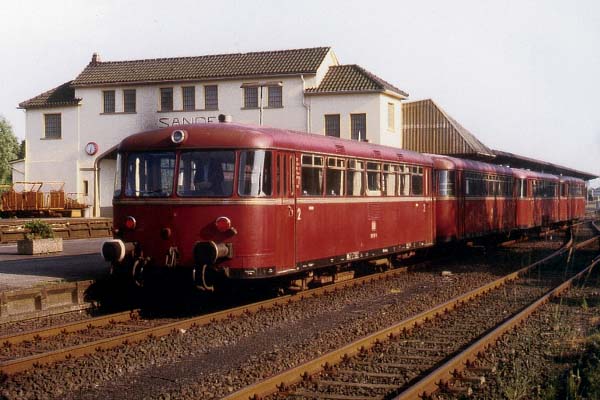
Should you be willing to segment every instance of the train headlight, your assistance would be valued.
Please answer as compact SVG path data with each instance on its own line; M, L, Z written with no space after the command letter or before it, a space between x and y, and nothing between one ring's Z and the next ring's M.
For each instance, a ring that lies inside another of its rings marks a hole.
M176 144L180 144L184 142L186 138L186 131L182 130L176 130L172 132L171 137L172 142Z
M223 216L219 217L215 220L215 225L218 231L223 233L228 231L231 229L232 225L231 221L228 217Z
M133 216L129 216L125 218L124 225L127 230L134 230L136 227L137 223L134 217Z

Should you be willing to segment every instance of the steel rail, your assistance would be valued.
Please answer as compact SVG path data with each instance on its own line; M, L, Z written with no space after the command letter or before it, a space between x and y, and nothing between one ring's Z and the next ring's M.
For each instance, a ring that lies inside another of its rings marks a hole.
M121 322L130 320L136 318L140 310L136 310L126 311L87 319L79 321L69 322L53 326L1 336L0 337L0 344L6 345L7 344L13 345L28 341L36 340L53 336L63 333L70 333L92 327L98 327L106 325L113 322Z
M548 256L519 270L466 293L410 318L404 320L392 326L376 332L300 365L246 387L225 397L224 400L238 400L259 399L275 393L301 381L307 377L323 371L327 366L335 365L347 358L355 355L406 330L410 330L444 313L452 310L464 303L516 279L521 275L536 267L545 263L563 254L573 246L573 235L560 249Z
M400 267L385 272L339 282L308 290L296 295L289 295L279 297L187 319L98 340L17 359L0 362L0 373L10 375L28 370L35 366L64 360L75 357L81 357L102 350L113 348L117 346L141 341L150 337L162 337L180 329L188 329L193 326L202 326L215 322L303 300L309 297L324 295L337 291L381 280L388 279L406 272L408 267ZM90 327L97 327L108 324L112 321L118 322L130 319L132 314L140 311L133 310L100 317L22 333L0 337L0 343L17 344L27 340L34 340L38 338L50 337L63 332L73 332ZM538 263L509 275L511 280L516 279L517 275L526 269L534 267ZM568 244L570 246L572 242L572 237ZM544 259L537 262L546 262Z
M441 387L447 386L449 381L466 369L471 364L475 361L485 352L495 345L502 335L515 328L522 323L543 305L552 299L559 296L568 289L571 288L574 282L590 272L600 261L600 256L598 256L583 270L547 293L519 313L507 320L485 336L481 338L457 355L394 398L394 400L420 399L429 397Z
M78 345L8 361L0 362L0 373L10 375L28 370L35 366L64 360L91 354L99 350L109 349L120 345L138 342L150 337L162 337L180 329L188 329L193 326L203 326L207 324L296 302L305 300L306 298L329 294L336 291L354 287L381 280L388 279L400 274L406 273L406 267L401 267L386 272L335 283L325 286L305 291L300 294L283 296L208 314L170 323L98 340ZM128 311L87 320L64 324L57 327L45 328L18 334L5 336L0 339L0 343L10 343L15 344L38 337L49 337L62 332L73 332L86 328L90 325L97 326L105 325L112 320L121 321L130 318L131 311Z

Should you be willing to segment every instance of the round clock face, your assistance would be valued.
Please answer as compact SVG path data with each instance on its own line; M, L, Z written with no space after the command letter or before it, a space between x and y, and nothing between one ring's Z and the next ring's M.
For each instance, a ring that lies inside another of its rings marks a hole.
M98 146L97 143L93 142L86 143L85 150L88 155L92 155L96 154L98 150Z

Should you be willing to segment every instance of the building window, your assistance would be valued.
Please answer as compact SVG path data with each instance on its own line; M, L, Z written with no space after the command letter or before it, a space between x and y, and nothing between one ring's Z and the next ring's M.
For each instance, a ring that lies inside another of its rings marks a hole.
M194 86L190 86L188 87L184 87L182 88L183 94L183 109L186 110L195 110L195 88Z
M367 141L366 124L366 114L351 114L351 140Z
M205 96L205 109L208 110L217 110L218 108L218 87L219 86L215 85L204 86Z
M162 88L160 89L161 101L161 111L172 111L173 109L173 88L171 87L169 88Z
M83 186L82 191L83 189L83 194L84 196L88 196L89 194L89 184L88 180L83 180Z
M280 86L269 86L268 89L268 107L271 108L281 108L283 107L282 100L282 87Z
M388 130L395 130L395 108L393 103L388 103Z
M61 139L61 114L44 114L45 122L45 138L50 139Z
M325 115L325 132L326 136L340 137L340 115L338 114L334 114L332 115Z
M114 89L109 91L103 91L103 112L106 113L114 113L115 111L115 93Z
M134 89L127 89L123 91L124 112L129 113L135 113L136 111L136 90Z
M258 108L258 87L244 87L244 108Z

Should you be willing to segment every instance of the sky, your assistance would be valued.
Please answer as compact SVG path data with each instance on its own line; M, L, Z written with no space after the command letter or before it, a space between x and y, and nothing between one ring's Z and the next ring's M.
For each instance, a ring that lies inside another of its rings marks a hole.
M600 175L600 1L526 1L413 1L353 1L258 1L134 1L0 0L0 114L8 119L18 137L25 137L25 111L17 109L18 103L75 78L85 67L95 51L105 61L186 56L331 46L342 64L358 64L408 93L410 101L431 98L489 147L539 159Z

